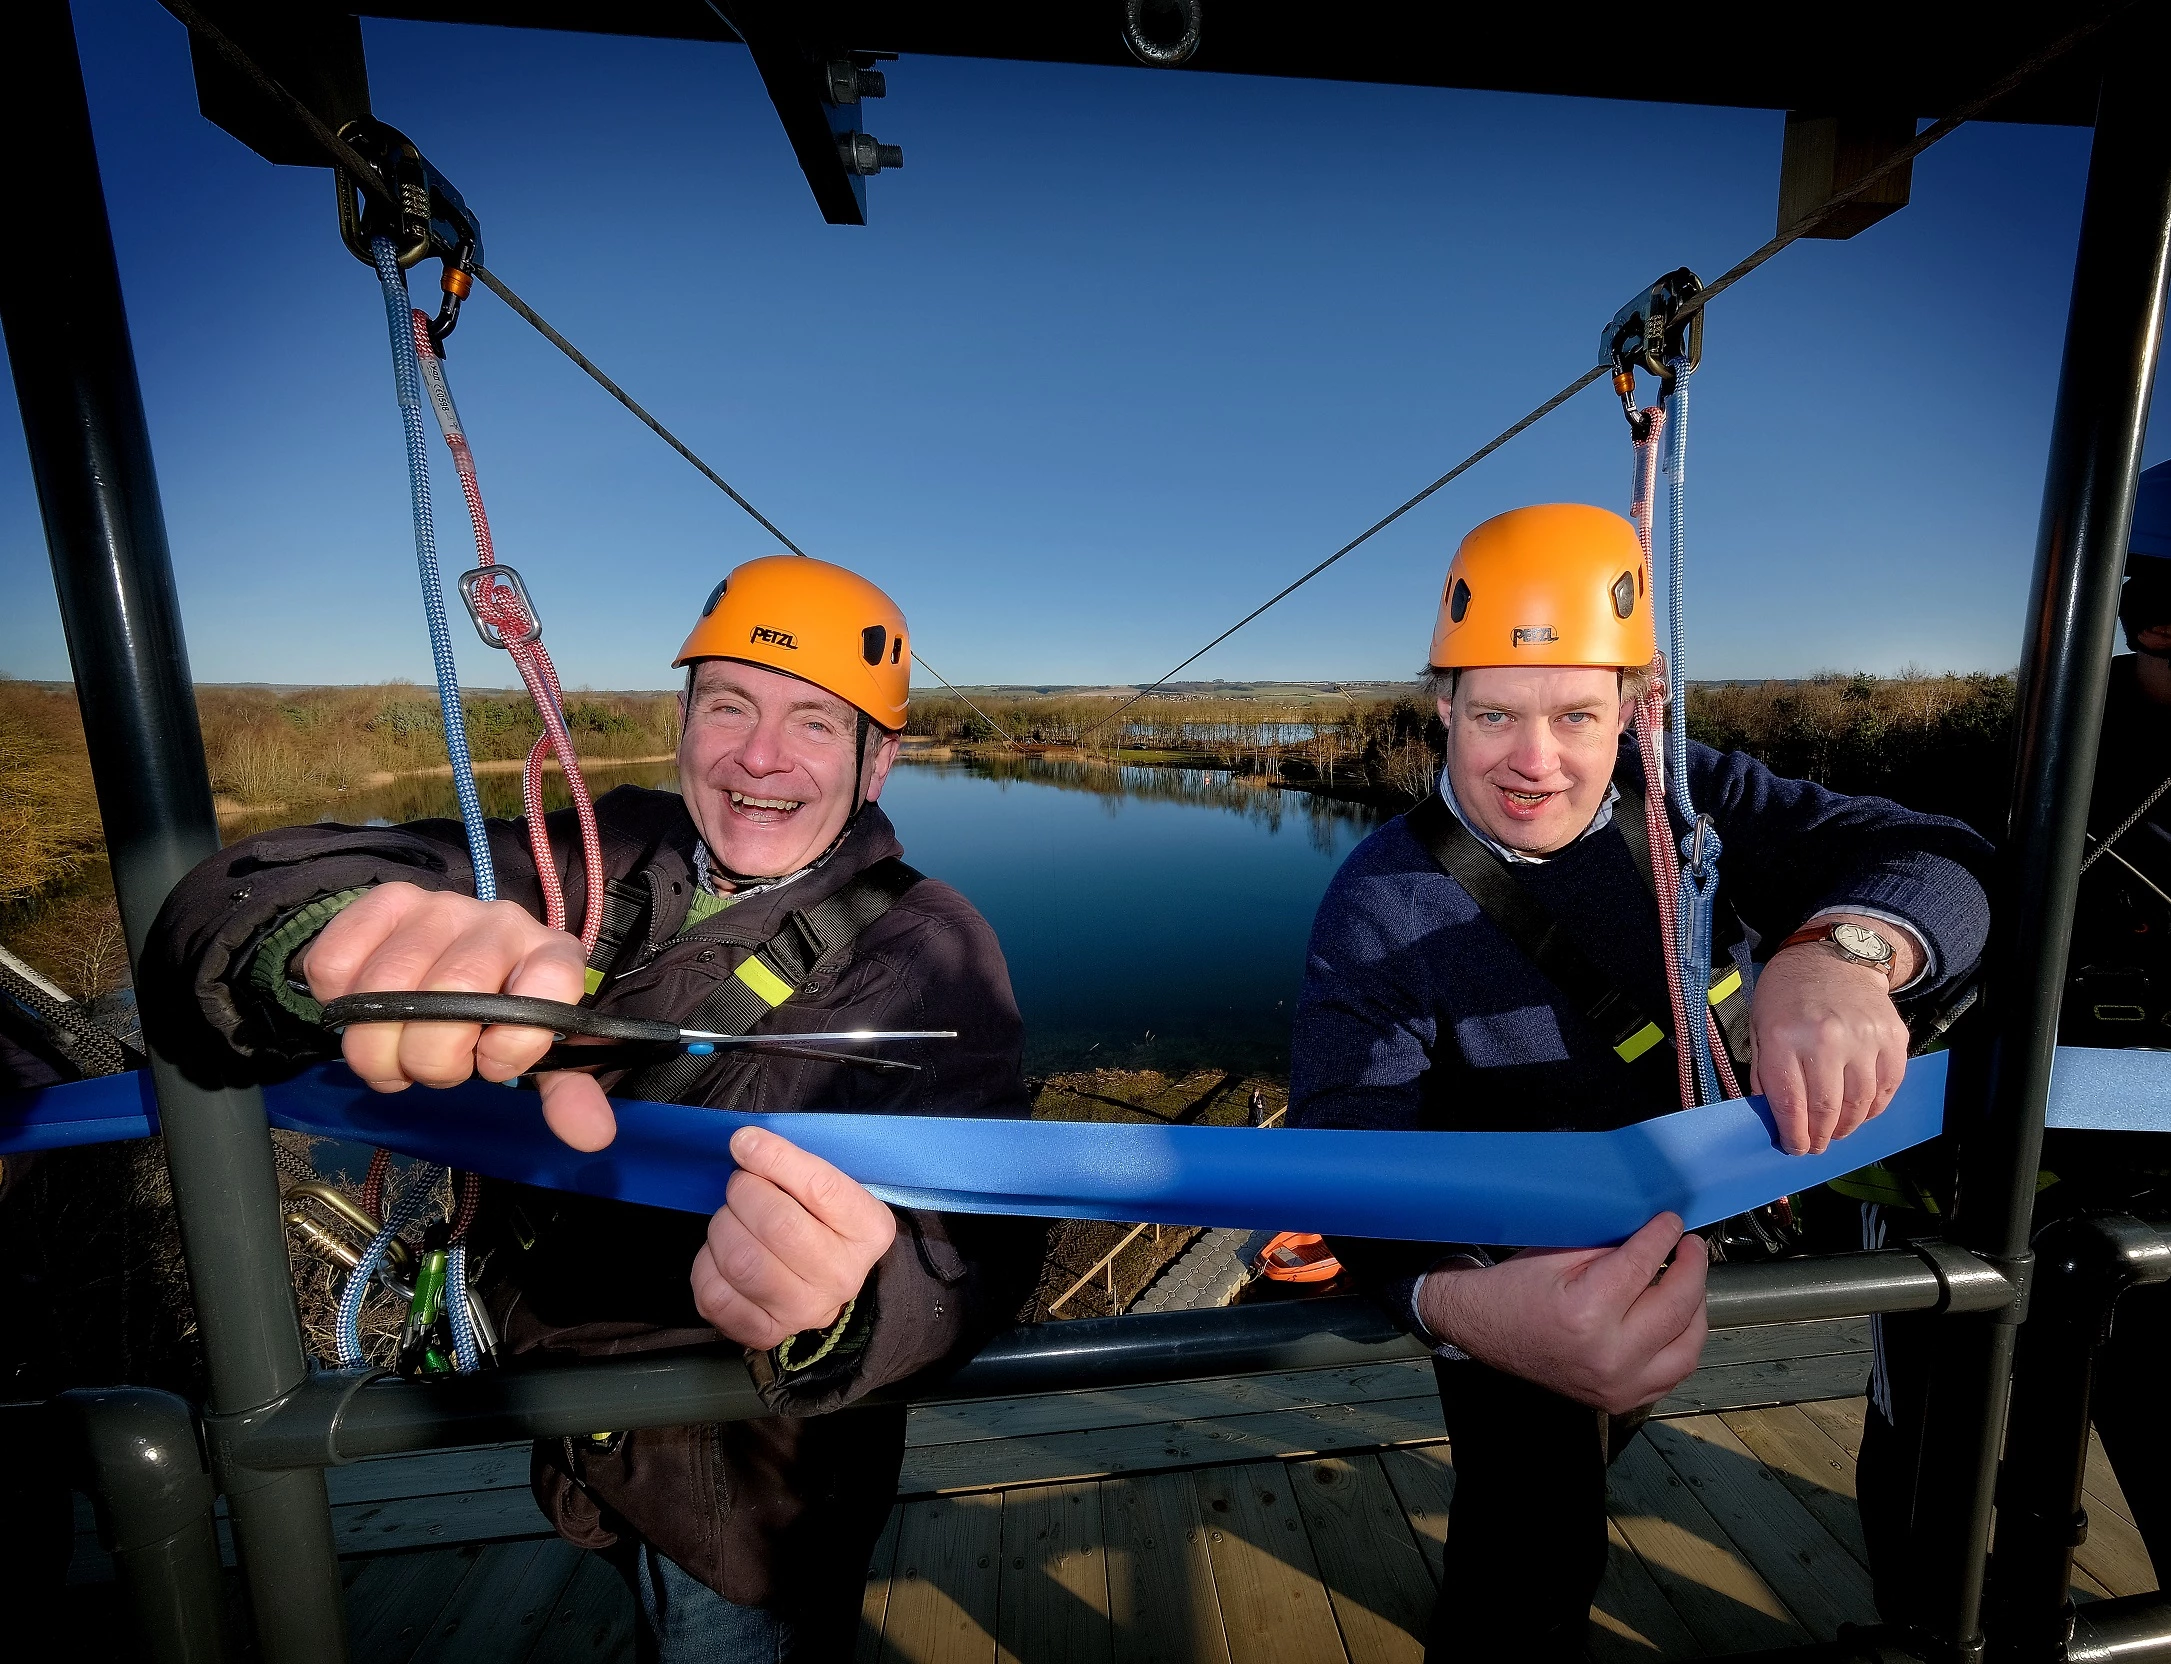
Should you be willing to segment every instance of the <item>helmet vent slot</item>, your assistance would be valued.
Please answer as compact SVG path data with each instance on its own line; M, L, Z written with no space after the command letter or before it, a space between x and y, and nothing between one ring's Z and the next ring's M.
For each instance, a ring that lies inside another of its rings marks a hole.
M888 645L888 632L883 625L871 625L862 630L862 655L866 663L872 666L881 664L885 649Z
M1460 624L1466 616L1472 597L1470 587L1466 581L1458 578L1454 586L1449 603L1449 615L1452 622Z
M901 656L904 646L904 638L900 635L892 643L890 654L890 662L895 665L901 661Z
M1623 571L1611 587L1613 607L1618 618L1626 620L1633 614L1637 593L1637 586L1634 572Z

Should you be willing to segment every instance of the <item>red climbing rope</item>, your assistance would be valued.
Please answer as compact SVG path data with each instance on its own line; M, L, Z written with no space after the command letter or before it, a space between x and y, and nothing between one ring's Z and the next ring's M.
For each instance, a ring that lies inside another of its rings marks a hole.
M545 730L526 757L523 794L529 838L540 880L548 926L567 929L567 912L562 880L550 846L543 795L545 758L554 756L560 765L578 822L585 884L581 943L591 952L601 931L604 900L603 864L594 806L564 717L562 688L550 656L541 643L541 624L515 572L498 564L471 451L450 394L425 314L412 312L413 331L423 376L461 484L476 541L478 569L462 578L460 587L484 639L508 651L534 703Z
M1645 776L1644 806L1675 1037L1687 1035L1691 1006L1680 972L1679 858L1674 831L1665 805L1664 704L1670 690L1661 685L1639 702L1634 714L1635 733ZM1630 516L1645 557L1644 588L1650 593L1652 529L1661 436L1665 421L1663 408L1643 409L1641 437L1635 439L1635 473ZM1726 1098L1741 1096L1717 1021L1705 998L1699 1001L1711 1036L1713 1060ZM1698 1101L1692 1057L1686 1044L1675 1045L1678 1091L1683 1108L1695 1107Z

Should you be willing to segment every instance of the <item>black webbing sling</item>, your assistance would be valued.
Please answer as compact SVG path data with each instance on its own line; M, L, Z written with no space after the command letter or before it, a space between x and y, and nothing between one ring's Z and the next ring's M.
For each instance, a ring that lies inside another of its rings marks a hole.
M850 942L891 909L924 876L899 859L888 858L871 865L822 902L788 914L776 933L754 949L730 974L722 978L697 1010L677 1019L686 1027L742 1035L792 997L818 963ZM700 1056L687 1054L634 1071L611 1089L621 1096L655 1101L674 1101L729 1055Z
M1561 922L1516 879L1507 863L1475 837L1435 793L1405 816L1406 824L1439 866L1462 886L1481 911L1601 1034L1624 1065L1672 1077L1675 1069L1669 1032L1592 963ZM1623 785L1612 823L1619 827L1646 885L1655 889L1641 794ZM1747 1017L1739 970L1729 963L1708 991L1733 1051L1734 1027L1728 1016Z

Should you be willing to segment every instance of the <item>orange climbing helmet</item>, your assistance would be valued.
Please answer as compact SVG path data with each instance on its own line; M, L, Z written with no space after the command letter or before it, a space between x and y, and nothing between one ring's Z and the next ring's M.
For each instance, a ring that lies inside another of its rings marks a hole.
M905 618L895 602L872 583L845 568L809 557L782 555L759 558L740 565L715 587L673 666L707 658L731 659L790 674L846 701L887 731L901 729L906 719L912 658Z
M1549 504L1511 510L1479 525L1466 536L1452 560L1442 592L1428 663L1436 670L1517 665L1643 667L1657 652L1647 560L1629 521L1607 510L1580 504Z

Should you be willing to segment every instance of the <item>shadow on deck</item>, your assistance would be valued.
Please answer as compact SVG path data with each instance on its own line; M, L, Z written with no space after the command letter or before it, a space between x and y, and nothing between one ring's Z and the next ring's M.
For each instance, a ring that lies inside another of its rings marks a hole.
M1399 1363L914 1408L900 1500L876 1553L865 1592L859 1659L894 1664L1211 1661L1215 1664L1417 1664L1455 1477L1426 1363ZM1704 1364L1614 1467L1609 1494L1612 1551L1590 1631L1593 1660L1689 1658L1835 1637L1840 1624L1875 1621L1853 1486L1867 1368L1865 1322L1842 1321L1715 1334ZM361 1462L330 1474L357 1664L545 1664L632 1658L630 1597L604 1563L540 1532L522 1445ZM2156 1582L2123 1498L2097 1449L2090 1468L2090 1539L2079 1552L2075 1592L2081 1600L2148 1591ZM79 1555L73 1581L94 1585L103 1572L95 1547Z

